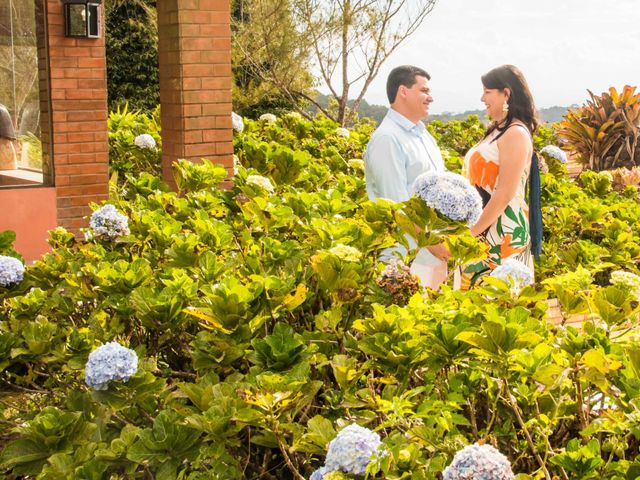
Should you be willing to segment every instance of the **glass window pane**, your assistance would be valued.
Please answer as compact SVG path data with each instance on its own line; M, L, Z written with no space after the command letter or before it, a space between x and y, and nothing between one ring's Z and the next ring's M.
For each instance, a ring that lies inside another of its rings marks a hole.
M37 25L35 21L45 22L41 0L1 0L0 5L0 124L3 116L7 117L4 121L13 127L14 139L7 134L8 127L0 128L0 188L21 185L41 185L51 179L51 169L48 156L48 121L45 117L48 100L46 78L39 79L40 74L46 73L44 48L45 42L43 38L38 41L38 32L44 32L44 25Z

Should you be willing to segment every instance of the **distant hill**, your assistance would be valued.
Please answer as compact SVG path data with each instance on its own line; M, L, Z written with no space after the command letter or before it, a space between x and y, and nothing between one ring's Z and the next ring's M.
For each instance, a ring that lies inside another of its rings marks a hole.
M380 123L386 114L388 106L370 104L363 99L358 110L358 114L360 118L372 118L376 123ZM562 120L568 108L574 108L578 105L572 105L568 107L553 106L553 107L539 109L540 118L542 122L554 123ZM441 114L430 115L428 119L445 121L454 120L464 120L470 115L476 115L483 119L485 115L485 110L471 110L460 113L445 112ZM318 92L317 97L318 102L324 107L328 105L330 97ZM315 113L316 109L314 106L310 111ZM348 104L352 104L351 100Z
M363 99L359 107L358 112L359 118L370 118L375 119L376 123L380 123L386 114L388 107L380 105L372 105ZM330 97L319 92L318 91L316 99L320 105L324 108L328 106ZM308 110L313 113L317 111L316 107L312 105ZM351 100L347 103L352 106L353 100Z
M572 105L568 107L552 106L554 107L543 108L539 109L540 121L547 123L554 123L562 120L563 117L569 108L576 108L578 105ZM456 120L464 120L470 115L476 115L482 118L486 115L484 110L471 110L460 113L454 113L446 112L439 114L430 115L428 120L439 120L443 121Z

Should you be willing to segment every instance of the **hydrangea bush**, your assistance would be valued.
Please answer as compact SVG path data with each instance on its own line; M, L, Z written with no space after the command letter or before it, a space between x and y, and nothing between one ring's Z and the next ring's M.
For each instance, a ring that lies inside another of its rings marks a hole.
M85 383L94 390L106 390L109 386L109 382L126 382L137 372L138 364L138 357L135 351L122 346L116 342L110 342L99 347L91 353L85 366Z
M515 297L503 289L480 286L467 292L452 291L450 285L396 302L380 288L381 256L422 219L445 233L456 263L474 253L477 243L461 223L449 221L416 197L400 204L367 200L363 172L349 165L348 159L360 159L372 128L368 122L351 126L349 142L335 135L337 124L321 117L313 121L285 114L274 126L247 119L244 132L233 139L240 166L235 185L219 188L229 171L206 161L201 164L177 163L174 168L180 195L139 166L161 151L136 148L132 140L140 133L156 134L151 127L121 118L110 139L128 155L118 155L118 183L111 186L113 207L129 215L130 234L120 242L83 242L62 228L50 232L51 252L32 265L18 288L0 289L0 477L48 480L63 478L309 478L324 462L337 418L344 418L380 433L384 453L368 467L380 478L439 478L458 446L489 438L513 463L513 470L539 478L632 478L638 470L635 405L640 391L635 379L640 368L633 332L637 305L631 296L608 284L611 270L635 271L640 251L640 214L637 197L617 194L606 182L576 182L562 176L543 175L543 205L548 232L536 276L544 281ZM81 373L94 347L117 338L140 354L145 366L122 387L94 391L81 385ZM584 329L548 325L548 297L557 298L563 315L591 313ZM277 185L277 194L244 183L248 175L261 175ZM441 132L442 147L451 153L448 138L461 140L460 151L470 135ZM354 473L321 470L322 480L354 478Z
M418 177L413 184L413 190L416 196L422 199L426 204L452 220L459 221L464 221L471 225L477 221L482 211L482 200L476 189L472 187L468 180L461 175L450 172L426 172Z
M125 183L127 175L139 175L143 173L161 175L161 156L160 115L159 108L148 114L140 112L130 111L126 106L110 113L108 120L109 132L109 163L110 175L117 174L117 179L120 186Z
M392 260L384 269L380 276L376 281L377 285L390 295L397 304L404 304L414 294L420 290L420 282L418 278L410 272L410 267L399 261Z

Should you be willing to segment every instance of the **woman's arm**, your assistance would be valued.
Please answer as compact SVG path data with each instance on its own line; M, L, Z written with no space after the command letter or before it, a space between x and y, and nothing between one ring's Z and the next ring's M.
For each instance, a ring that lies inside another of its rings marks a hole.
M475 236L479 235L492 225L505 210L509 203L515 196L523 173L531 157L531 140L528 134L524 129L511 127L497 140L499 155L499 177L495 190L477 222L471 229L471 233Z

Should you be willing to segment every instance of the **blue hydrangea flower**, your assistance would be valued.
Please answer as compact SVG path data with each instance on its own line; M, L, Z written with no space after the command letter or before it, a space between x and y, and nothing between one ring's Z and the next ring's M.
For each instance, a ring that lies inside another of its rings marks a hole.
M376 454L381 444L380 436L376 433L366 428L360 426L354 423L340 431L336 437L329 443L327 456L325 463L326 472L341 471L357 475L363 475L374 454Z
M152 135L148 134L142 134L137 136L136 136L134 140L134 144L140 148L145 149L152 149L156 147L156 142Z
M313 472L309 478L309 480L323 480L324 475L329 472L328 471L326 467L321 467Z
M513 258L507 258L502 261L501 265L495 268L491 274L491 276L502 280L513 288L518 289L533 283L534 279L533 273L530 268L523 263Z
M94 236L100 239L107 240L112 240L125 235L129 235L128 221L128 217L118 212L113 205L107 204L95 211L92 215L90 221L90 226L93 230Z
M451 464L443 471L443 480L510 480L514 478L510 463L506 457L496 449L490 445L480 445L476 443L468 446L456 453Z
M557 160L564 164L567 162L567 156L565 152L557 146L553 145L547 145L540 150L541 153L548 155L548 156Z
M482 209L482 201L480 195L465 177L451 172L426 172L417 177L413 185L414 193L431 207L452 220L459 221L465 221L470 224L474 224L480 216Z
M85 366L85 383L90 387L96 390L107 390L109 382L114 381L124 382L128 381L130 377L136 373L138 364L138 358L136 352L128 348L122 346L116 342L110 342L99 347L91 353Z
M24 265L19 259L9 256L0 255L0 287L10 287L19 283L23 280L24 270Z

